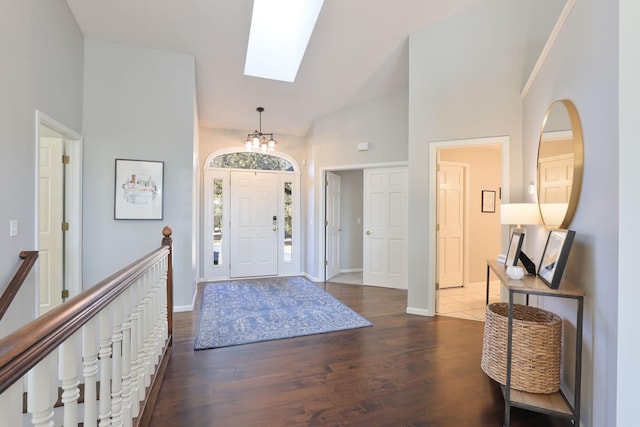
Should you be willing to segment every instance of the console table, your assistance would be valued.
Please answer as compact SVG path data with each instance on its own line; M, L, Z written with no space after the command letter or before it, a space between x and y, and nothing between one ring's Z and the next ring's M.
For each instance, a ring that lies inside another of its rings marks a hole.
M507 338L506 384L501 386L505 404L505 419L504 426L509 427L511 407L517 407L529 410L563 417L572 420L576 426L580 426L580 405L582 350L584 291L570 287L569 283L561 282L559 289L552 289L536 276L525 275L521 280L514 280L507 277L505 266L494 260L487 260L487 305L489 298L490 277L492 272L499 278L502 286L508 291L509 299L509 306ZM562 391L551 394L534 394L511 389L512 332L513 328L513 307L515 294L522 294L526 296L528 302L529 295L537 295L573 299L577 300L576 331L574 401L570 403Z

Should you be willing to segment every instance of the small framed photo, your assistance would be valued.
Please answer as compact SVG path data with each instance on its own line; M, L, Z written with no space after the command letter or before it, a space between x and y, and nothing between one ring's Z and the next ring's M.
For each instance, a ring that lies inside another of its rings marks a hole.
M482 190L482 197L481 212L486 213L495 213L496 197L496 191L488 190Z
M522 230L514 230L512 233L511 238L509 243L509 247L505 259L505 267L516 266L518 262L520 255L522 245L524 240L525 234Z
M575 232L571 230L551 230L548 235L547 241L542 256L538 271L538 275L551 289L558 289L574 237Z
M115 159L114 219L119 220L131 219L158 220L163 219L163 197L164 161L150 161L123 159Z

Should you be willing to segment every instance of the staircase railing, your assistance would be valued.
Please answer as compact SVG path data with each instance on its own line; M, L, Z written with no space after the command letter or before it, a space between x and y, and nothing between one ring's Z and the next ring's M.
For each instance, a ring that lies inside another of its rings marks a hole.
M29 274L38 257L38 251L22 251L19 255L23 261L17 271L0 298L0 321L3 318L7 310L11 304L14 298L20 289L26 278Z
M27 391L27 409L30 425L41 426L64 425L76 427L80 421L85 426L147 426L172 347L172 297L173 285L171 228L164 227L161 247L112 275L106 279L0 340L0 426L12 426L23 425L22 403L25 386ZM83 416L81 421L79 408L80 382L84 384ZM53 410L60 390L63 406L60 411Z

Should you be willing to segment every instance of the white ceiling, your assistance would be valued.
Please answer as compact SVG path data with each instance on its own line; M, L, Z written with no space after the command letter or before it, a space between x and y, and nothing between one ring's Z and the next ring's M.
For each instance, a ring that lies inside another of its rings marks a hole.
M194 55L196 61L198 110L200 126L251 131L259 126L256 107L263 106L263 131L304 136L314 120L326 115L407 87L408 83L408 35L432 23L482 3L487 0L326 0L295 82L288 83L245 76L243 72L253 1L247 0L66 0L85 36L129 45L160 49Z

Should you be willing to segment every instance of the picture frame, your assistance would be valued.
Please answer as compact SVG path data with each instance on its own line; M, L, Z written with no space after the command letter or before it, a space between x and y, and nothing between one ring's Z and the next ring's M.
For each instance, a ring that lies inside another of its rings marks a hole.
M561 229L555 229L549 231L547 239L538 269L538 277L552 289L557 289L559 286L576 231Z
M496 191L490 190L482 190L481 193L482 193L481 212L484 213L495 213L496 197Z
M114 220L163 220L164 161L158 161L123 159L115 159L114 207Z
M525 235L524 231L520 230L514 230L511 235L508 250L505 259L504 263L505 267L513 266L517 265L520 257L521 249L524 239Z

